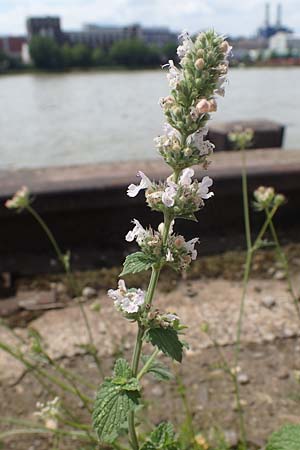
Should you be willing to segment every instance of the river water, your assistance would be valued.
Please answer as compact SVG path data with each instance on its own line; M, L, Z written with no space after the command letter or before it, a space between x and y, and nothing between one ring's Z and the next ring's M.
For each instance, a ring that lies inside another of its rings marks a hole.
M0 76L0 168L40 167L60 165L73 165L97 162L118 161L136 159L152 159L157 157L152 139L161 132L163 118L157 99L168 94L168 85L163 70L148 71L83 72L66 74L29 74ZM300 91L299 86L300 68L240 68L231 70L225 98L220 100L218 111L212 120L225 121L239 119L267 118L286 124L285 148L300 148Z

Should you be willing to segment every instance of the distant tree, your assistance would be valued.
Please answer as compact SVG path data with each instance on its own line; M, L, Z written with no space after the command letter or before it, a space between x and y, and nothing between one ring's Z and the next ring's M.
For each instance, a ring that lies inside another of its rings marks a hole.
M21 59L15 57L11 57L4 52L5 51L0 50L0 73L2 72L6 72L10 70L13 70L22 69L24 66L21 60Z
M86 46L82 44L78 44L73 47L72 48L72 65L75 67L88 67L92 66L92 53L91 49Z
M129 39L121 41L115 42L110 49L109 54L113 63L129 67L149 66L153 66L157 64L160 58L157 49L147 46L143 41L136 39Z
M52 70L60 70L63 66L63 62L61 49L58 45L52 38L43 36L34 36L31 40L29 45L30 55L36 67L41 69Z
M102 49L101 48L97 48L92 51L92 62L94 66L102 66L106 64L107 63L107 59L106 55Z
M169 42L164 45L161 50L162 62L166 62L171 59L175 61L179 60L178 59L177 52L177 48L178 44L175 42Z
M73 67L73 55L72 46L71 48L69 44L64 44L62 48L61 49L62 56L62 60L64 68L69 68Z

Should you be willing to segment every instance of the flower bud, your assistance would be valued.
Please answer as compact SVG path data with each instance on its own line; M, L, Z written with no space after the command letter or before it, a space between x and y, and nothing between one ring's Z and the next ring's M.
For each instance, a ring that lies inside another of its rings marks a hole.
M224 40L226 41L223 41L220 45L220 49L223 53L227 53L229 51L230 47L228 41Z
M213 112L217 111L217 103L215 99L211 99L210 101L209 99L209 112Z
M182 236L178 236L178 238L177 236L174 242L174 244L176 248L180 248L183 247L183 246L185 242L184 238Z
M276 195L274 200L276 205L281 205L286 200L284 195L282 194L278 194Z
M204 60L202 59L204 58L198 58L195 63L195 68L200 71L201 70L202 70L205 64Z
M196 109L200 114L209 112L210 108L210 104L206 99L201 99L198 103L197 102Z
M180 118L182 113L182 112L181 108L177 106L178 107L173 108L172 111L174 115L178 118Z
M175 143L172 148L175 153L176 151L176 153L180 152L181 148L179 144L177 143Z
M183 152L186 157L190 157L192 155L193 151L190 147L186 147L183 151Z
M199 49L197 52L197 56L200 58L202 58L204 55L204 50L203 49Z

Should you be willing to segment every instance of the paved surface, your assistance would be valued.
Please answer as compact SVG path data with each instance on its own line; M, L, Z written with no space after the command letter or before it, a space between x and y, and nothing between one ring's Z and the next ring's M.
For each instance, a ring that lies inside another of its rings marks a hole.
M200 356L202 351L212 345L208 338L200 330L200 324L206 321L210 324L211 333L222 346L233 344L235 340L235 332L241 294L241 283L222 280L211 280L209 281L190 281L186 283L182 282L174 292L167 294L158 293L157 304L163 311L175 312L180 316L183 323L189 325L186 334L186 339L190 346L186 356ZM284 339L300 336L300 330L286 286L285 282L274 280L254 280L250 283L246 302L244 326L242 339L245 344L254 343L258 344L271 343L279 339ZM41 335L50 355L54 358L71 357L84 352L81 345L88 342L87 335L78 306L72 306L65 309L47 312L39 318L31 322L29 326L35 328ZM99 350L100 356L113 356L117 349L130 349L134 341L136 327L128 321L122 319L112 306L112 301L105 295L101 295L99 299L101 306L101 312L92 311L89 304L85 304L85 309L90 321L96 345ZM0 351L0 381L11 384L19 378L23 370L22 366L6 353ZM0 340L5 342L12 343L16 341L4 327L0 327ZM25 338L26 330L17 328L16 332Z

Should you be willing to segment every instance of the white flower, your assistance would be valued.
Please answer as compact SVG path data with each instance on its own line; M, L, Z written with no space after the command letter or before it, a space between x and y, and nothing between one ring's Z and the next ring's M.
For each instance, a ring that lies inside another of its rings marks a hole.
M177 49L177 54L180 59L184 58L188 52L192 50L194 48L194 44L191 38L190 37L188 32L184 31L178 38L181 43L181 44Z
M152 184L152 183L148 177L141 171L140 170L137 174L141 179L140 183L139 185L131 184L129 185L127 190L127 194L129 197L133 197L137 196L140 191L140 190L149 188Z
M180 138L180 133L168 123L164 123L163 130L166 136L170 138L171 138L175 137Z
M181 72L174 64L173 60L169 60L168 64L166 64L162 66L163 68L167 67L169 68L169 72L167 76L171 89L176 89L177 85L182 79L183 76Z
M163 320L167 320L169 322L174 322L175 320L179 320L179 317L175 314L169 313L167 313L162 316Z
M167 251L166 257L166 261L169 262L173 262L174 260L174 258L169 248Z
M199 155L202 156L208 155L212 153L215 147L210 141L206 140L203 138L207 135L208 129L205 127L191 135L190 140L191 144L195 144L194 145L199 151Z
M163 202L165 206L170 207L174 206L176 196L178 187L177 184L171 181L167 181L168 185L168 186L165 190L162 195L162 202Z
M125 238L127 242L132 242L135 238L139 246L143 241L146 236L147 236L148 232L143 227L137 219L133 219L132 223L135 225L133 229L128 232Z
M28 206L30 202L30 197L29 199L30 194L28 188L24 185L22 188L17 191L11 199L9 199L5 202L5 206L9 209L22 209Z
M179 184L183 186L189 186L192 182L192 178L194 175L194 170L190 168L187 168L182 171L182 174L179 179Z
M184 243L184 246L187 252L191 254L192 261L193 260L195 260L197 256L197 251L194 247L196 243L199 243L199 238L194 238Z
M40 410L36 412L35 411L34 415L41 418L44 422L46 428L53 430L57 429L59 424L58 422L58 418L60 411L60 400L57 396L53 400L49 401L46 402L46 404L38 402L36 406Z
M198 191L199 196L203 199L207 199L213 196L214 196L214 194L213 192L209 192L209 187L211 187L213 183L213 181L210 177L206 176L205 176L199 184Z
M145 298L145 292L140 289L133 289L127 290L124 280L119 280L118 289L114 290L110 289L108 292L108 296L114 300L114 304L118 310L130 314L138 312L140 307L144 304Z
M159 224L158 229L158 230L162 237L163 236L164 230L164 226L165 226L163 222ZM175 221L173 220L172 219L169 229L169 234L170 236L173 232L173 229Z

